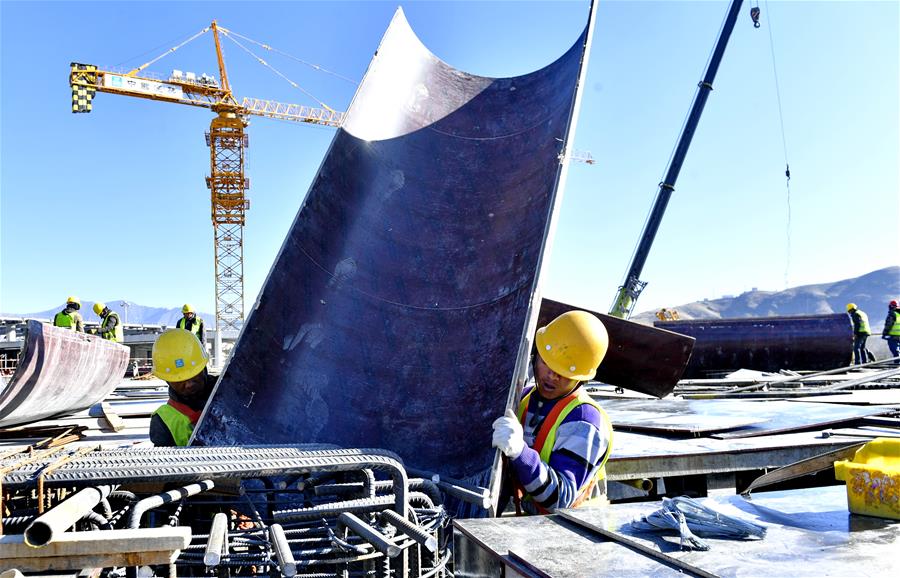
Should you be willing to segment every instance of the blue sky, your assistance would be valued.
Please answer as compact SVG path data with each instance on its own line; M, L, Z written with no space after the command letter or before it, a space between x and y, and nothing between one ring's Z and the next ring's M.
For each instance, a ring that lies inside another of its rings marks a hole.
M98 93L91 115L71 115L67 75L70 61L125 68L139 66L217 19L222 26L352 79L360 80L398 2L1 2L0 15L0 312L28 312L52 308L72 293L91 300L125 299L148 306L178 306L187 300L203 311L214 311L213 239L205 177L210 169L204 134L213 115L209 110ZM753 29L746 1L642 277L650 283L637 305L638 311L746 291L832 281L898 264L900 197L898 190L898 70L900 6L897 2L761 2L763 28ZM550 297L606 312L622 280L727 9L728 1L600 2L575 146L592 154L597 164L571 166L544 292ZM549 64L573 43L587 19L587 2L413 2L401 3L415 32L438 57L464 71L487 76L516 76ZM332 137L333 130L254 117L249 128L250 211L244 232L245 306L251 307ZM236 94L315 106L313 101L226 40L224 45L230 80ZM354 84L269 53L265 59L333 109L344 110L353 96ZM212 38L207 34L147 69L163 76L176 69L216 74ZM791 179L789 213L769 26L774 43Z

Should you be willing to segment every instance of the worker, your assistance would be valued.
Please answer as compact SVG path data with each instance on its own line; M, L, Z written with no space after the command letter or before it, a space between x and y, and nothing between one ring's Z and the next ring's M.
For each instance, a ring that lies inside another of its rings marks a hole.
M152 351L152 374L167 382L169 399L166 404L159 407L151 417L150 430L150 440L157 446L186 446L212 390L216 380L207 372L208 356L195 334L183 329L177 328L164 331L154 344Z
M182 328L195 334L204 348L206 343L204 323L202 319L197 315L195 310L191 304L184 304L182 308L183 317L179 319L176 324L176 328Z
M867 314L861 310L853 303L848 303L846 306L847 311L851 318L854 337L853 345L854 365L860 365L870 361L874 361L874 356L866 347L866 343L868 338L871 333Z
M67 298L66 305L60 312L56 314L53 321L53 325L57 327L66 327L78 332L84 332L84 328L83 319L79 311L81 307L81 303L79 298L75 296L71 296Z
M493 423L493 446L501 450L508 459L510 480L518 512L545 513L561 508L577 507L606 494L605 463L612 448L612 429L610 420L601 408L585 391L583 384L592 379L608 348L608 334L603 324L595 315L582 311L571 311L561 315L537 331L535 340L538 354L533 357L534 386L526 388L515 413L511 409Z
M661 308L656 314L657 318L660 320L665 321L669 319L669 316L667 311L666 308Z
M892 357L896 358L895 363L900 365L900 309L898 309L898 303L895 299L889 302L888 313L886 317L882 334L882 338L887 340L889 349Z
M100 326L95 332L103 338L111 341L118 342L124 341L124 337L123 328L118 314L101 302L96 302L93 306L93 311L101 318Z

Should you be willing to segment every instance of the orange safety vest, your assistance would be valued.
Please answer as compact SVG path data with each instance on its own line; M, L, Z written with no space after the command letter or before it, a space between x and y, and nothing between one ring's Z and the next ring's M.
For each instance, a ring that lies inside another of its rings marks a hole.
M554 448L558 428L571 411L584 404L590 404L598 410L604 419L607 429L608 446L599 465L596 469L596 474L586 481L578 493L571 507L578 507L590 498L592 492L597 483L606 478L605 464L611 452L613 431L610 420L603 409L580 387L556 402L539 429L532 448L539 453L541 460L547 465ZM517 415L524 428L527 410L531 395L536 390L532 389L519 403ZM523 499L530 500L522 485L516 480L515 497L517 514L520 510L520 503ZM542 514L550 513L546 509L535 503L534 507Z

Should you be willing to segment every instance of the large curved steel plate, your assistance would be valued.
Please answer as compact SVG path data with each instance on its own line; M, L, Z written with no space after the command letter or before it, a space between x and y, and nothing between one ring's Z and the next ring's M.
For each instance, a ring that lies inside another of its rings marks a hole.
M451 68L425 49L398 10L302 205L191 442L212 445L309 442L392 449L410 465L458 477L484 476L495 454L490 444L492 419L504 413L529 316L561 166L559 161L573 112L586 33L557 62L522 77L497 79L474 76Z
M122 381L129 358L129 348L91 335L28 320L26 330L25 343L16 371L0 395L0 427L24 424L85 409L105 398Z
M785 369L800 370L827 370L849 365L852 355L853 331L849 316L845 314L706 320L687 320L655 322L653 326L695 337L694 351L685 373L686 378L709 377L711 373L741 369L775 372Z
M583 309L592 313L602 321L609 334L609 349L597 372L595 380L661 398L671 393L686 369L694 344L694 338L674 332L643 325L612 316ZM577 307L545 298L541 303L538 325L542 327L559 315Z

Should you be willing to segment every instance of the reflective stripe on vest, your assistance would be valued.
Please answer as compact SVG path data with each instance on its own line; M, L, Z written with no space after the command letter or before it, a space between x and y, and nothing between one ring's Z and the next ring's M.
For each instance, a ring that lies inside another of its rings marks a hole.
M871 333L869 325L869 321L866 313L862 311L857 309L855 313L858 317L858 330L855 332L858 334L870 335Z
M118 314L114 312L110 312L107 316L102 319L100 330L101 337L110 341L119 342L124 341L124 337L122 325ZM112 332L105 330L109 319L115 315L116 324Z
M187 319L183 317L178 320L176 324L176 328L181 328L190 331L196 335L199 340L200 334L200 326L203 320L196 316L192 321L192 325L190 329L185 327Z
M57 327L62 327L66 328L75 329L75 321L73 316L62 312L58 312L54 318L53 325Z
M608 445L602 459L598 465L594 476L586 481L578 491L576 498L571 507L576 507L588 499L596 483L605 479L605 464L611 452L613 439L613 431L610 420L603 409L586 393L582 387L578 387L575 391L563 398L558 400L544 420L535 438L533 449L539 453L542 462L548 464L554 447L558 429L568 415L579 406L585 404L591 405L600 412L607 430L606 434ZM534 389L520 400L517 414L520 422L524 426L528 405ZM538 506L539 511L543 509Z
M175 442L176 446L187 446L189 440L194 428L191 418L172 405L172 399L168 403L160 406L154 413L161 418L169 430Z
M900 311L893 311L894 316L894 320L893 324L889 330L887 335L893 336L900 337Z

